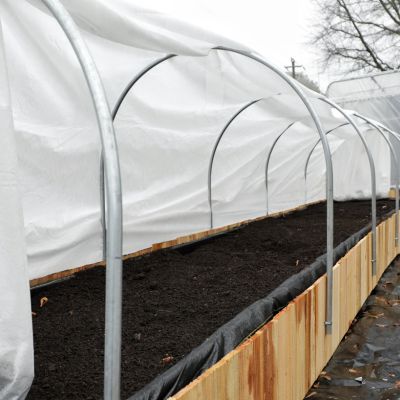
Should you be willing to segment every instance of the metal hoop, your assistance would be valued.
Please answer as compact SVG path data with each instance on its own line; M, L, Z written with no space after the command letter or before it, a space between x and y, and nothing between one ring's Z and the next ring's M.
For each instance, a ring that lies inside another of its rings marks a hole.
M381 128L371 120L357 113L353 113L356 117L364 121L377 131L382 137L384 139L388 146L395 163L396 167L396 172L395 176L396 180L395 203L395 210L396 214L395 225L395 243L396 247L398 246L399 236L399 197L400 197L399 193L400 179L399 175L400 165L398 157L394 148L390 141L385 135ZM391 134L400 144L400 139L397 135L393 135L392 131L387 133Z
M316 127L322 143L326 165L326 187L327 209L327 290L326 313L326 321L325 323L328 335L331 333L332 317L332 306L333 275L332 271L333 265L333 173L331 155L328 142L324 134L320 120L311 103L303 92L299 85L277 68L260 57L248 52L227 47L219 46L211 50L230 52L238 54L255 61L263 65L274 72L288 84L290 88L294 91L304 104L312 118ZM133 80L136 82L145 75L145 73ZM126 97L129 90L124 91ZM161 64L162 61L156 64L157 65ZM105 225L102 229L106 230Z
M212 172L215 155L218 148L220 142L223 136L233 121L244 111L248 108L262 100L263 99L258 99L250 102L245 105L238 110L229 120L225 125L218 136L216 141L213 147L209 163L208 172L208 199L210 215L210 228L213 229L213 219L212 196Z
M277 68L260 57L244 51L221 46L214 49L235 53L249 58L265 66L274 72L284 80L289 85L302 101L310 114L314 122L321 140L323 147L326 166L326 186L327 208L327 290L326 313L326 319L325 324L327 333L331 335L332 329L332 310L333 306L332 302L333 278L333 206L333 172L331 154L328 142L324 134L320 120L312 105L300 87L290 78L284 73Z
M380 123L378 124L380 128L390 134L400 142L400 135L392 130L388 128L384 125ZM400 221L397 221L399 227L399 232L400 230ZM400 219L400 215L397 215L396 220ZM398 172L399 176L399 181L400 179L400 169ZM398 235L400 240L400 232ZM400 161L399 159L399 163L400 165ZM400 188L399 189L400 191ZM399 195L400 197L400 194Z
M120 396L120 371L122 292L122 206L121 183L118 150L110 111L102 83L94 62L83 40L75 23L67 11L58 0L41 0L53 15L63 30L72 46L84 73L91 95L95 109L98 122L104 159L105 173L107 183L105 193L107 197L108 211L106 216L109 234L107 235L106 246L107 261L106 278L105 353L104 378L104 399L109 400L118 400Z
M126 97L135 84L145 75L155 67L163 62L172 58L176 56L175 54L169 54L156 60L147 66L140 72L129 82L120 95L112 111L112 121L114 121L123 102ZM106 243L107 231L107 227L105 219L106 202L104 194L105 183L104 182L104 159L103 152L101 152L100 163L100 188L101 210L101 221L103 232L103 243ZM103 246L103 259L106 260L106 252Z
M366 142L361 132L356 124L348 114L340 107L328 99L323 97L319 97L319 101L320 100L328 104L332 107L336 109L350 124L354 128L362 143L367 154L370 168L371 180L371 197L372 219L372 274L376 276L376 180L375 167L372 155Z
M266 170L266 176L265 180L268 188L269 163L273 151L277 143L281 138L288 130L288 128L290 128L292 124L287 127L287 129L280 134L274 142L267 157ZM325 135L327 135L337 129L345 125L348 125L348 123L344 123L326 132ZM308 157L306 164L307 167L307 165L312 152L317 145L318 144L319 144L321 140L319 138ZM306 181L305 183L305 203L306 205L307 197L307 192ZM268 212L268 199L267 201L267 214ZM268 189L267 192L268 194Z
M312 155L317 146L320 142L319 138L318 140L312 148L310 152L307 157L304 170L305 191L305 204L307 201L307 176L308 166ZM327 135L333 132L337 129L341 128L341 127L349 125L349 123L347 122L342 124L341 124L334 128L326 132L326 136Z
M278 142L285 133L289 131L289 130L295 123L296 122L292 122L280 133L274 141L267 155L266 163L265 168L265 176L266 196L266 213L268 216L269 210L269 192L268 187L269 181L268 179L269 165L272 153L273 153L274 149Z

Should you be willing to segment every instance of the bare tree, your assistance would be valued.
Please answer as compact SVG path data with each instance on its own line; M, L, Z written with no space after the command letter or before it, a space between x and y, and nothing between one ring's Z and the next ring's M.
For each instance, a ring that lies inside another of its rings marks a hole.
M337 63L349 72L361 71L370 72L374 70L384 71L400 68L400 0L315 0L319 10L319 21L316 26L312 42L318 46L323 52L323 59L326 66Z

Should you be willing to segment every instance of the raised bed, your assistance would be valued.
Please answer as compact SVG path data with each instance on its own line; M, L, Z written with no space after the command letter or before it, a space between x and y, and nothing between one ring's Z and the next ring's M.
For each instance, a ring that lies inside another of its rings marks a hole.
M371 235L369 234L355 245L334 267L334 276L333 301L334 307L332 336L326 334L324 325L325 317L326 275L320 278L238 348L231 352L206 372L169 400L209 399L232 400L238 399L299 400L303 399L307 392L335 351L340 342L348 330L354 318L388 266L399 253L399 249L394 246L394 237L395 217L393 216L379 224L377 232L377 276L370 276L371 258Z
M241 229L195 246L159 252L125 262L122 382L124 399L131 395L188 353L221 326L255 301L263 298L285 281L311 263L325 251L325 204L319 204L289 215L255 222ZM372 279L370 271L370 237L363 238L335 267L334 305L335 315L332 336L325 336L324 321L325 299L325 276L321 277L247 341L223 357L227 347L211 362L221 360L173 397L177 399L301 399L326 363L382 272L398 252L394 248L394 217L378 225L378 275ZM36 377L28 399L101 399L102 384L104 313L104 269L95 268L57 285L33 291L34 328ZM335 204L335 240L338 245L370 221L370 201ZM380 200L377 207L380 215L387 213L394 203ZM204 363L191 375L196 376L210 365ZM47 304L40 308L40 299L48 298Z

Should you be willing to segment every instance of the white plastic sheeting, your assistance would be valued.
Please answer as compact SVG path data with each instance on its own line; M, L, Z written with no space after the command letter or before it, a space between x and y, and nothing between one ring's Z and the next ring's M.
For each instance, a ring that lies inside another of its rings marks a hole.
M318 139L314 124L304 106L284 81L264 66L242 56L210 49L219 45L244 48L225 39L152 11L139 9L126 0L71 0L63 2L78 23L102 77L111 107L132 77L153 61L170 52L181 55L157 66L134 87L123 104L115 122L122 174L124 217L124 253L131 253L155 243L210 228L207 187L208 163L216 138L228 120L246 103L259 98L264 99L243 112L231 125L222 139L215 158L212 177L214 225L218 226L267 214L267 197L265 179L266 156L274 140L290 123L295 122L278 143L272 156L269 170L268 211L272 212L325 198L325 166L320 144L311 158L305 187L304 170L307 155ZM19 259L21 272L1 281L0 302L18 310L18 322L0 318L0 335L9 335L0 343L0 366L11 353L12 367L0 370L0 383L3 376L13 378L13 385L5 388L4 399L23 398L32 372L31 339L28 290L23 261L27 258L30 279L102 260L102 237L99 184L100 142L92 103L76 58L66 38L52 16L36 1L3 0L0 4L0 16L4 31L4 43L8 76L0 69L0 80L11 94L11 111L14 133L16 147L19 190L1 196L14 195L9 207L22 204L25 235L21 233L19 211L0 209L9 218L0 229L0 243L9 243L4 254L0 252L1 274L9 269L16 271ZM334 167L334 191L336 199L365 198L371 195L370 175L367 157L360 141L353 129L346 126L329 135ZM365 134L376 162L378 195L386 195L389 187L389 159L387 146L377 133L368 130ZM326 131L343 123L316 94L307 90ZM7 156L12 156L12 143L6 143ZM20 303L9 298L11 290Z
M17 156L14 130L10 104L6 67L4 58L2 29L0 20L0 148L3 149L0 159L0 196L1 200L0 215L0 337L0 399L10 399L15 400L25 396L29 389L33 376L33 361L31 315L25 245L23 225L21 196L18 189L17 174Z
M327 89L327 95L345 108L355 109L362 114L375 119L383 123L390 128L396 131L400 131L400 117L398 112L400 104L400 72L399 70L370 74L355 78L332 82Z
M369 74L355 78L332 82L327 89L327 95L332 99L343 107L355 110L361 114L381 122L391 129L396 132L400 132L400 70ZM392 143L397 152L400 152L400 146L397 140L391 139ZM392 184L394 184L395 174L393 170L395 165L392 159Z

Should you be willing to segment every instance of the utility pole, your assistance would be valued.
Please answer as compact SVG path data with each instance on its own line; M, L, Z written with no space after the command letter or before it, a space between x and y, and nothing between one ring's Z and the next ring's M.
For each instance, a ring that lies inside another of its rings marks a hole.
M301 65L296 65L296 61L292 56L291 60L291 64L290 66L286 66L284 67L288 70L291 70L292 77L295 79L296 79L296 69L299 68L305 68Z

